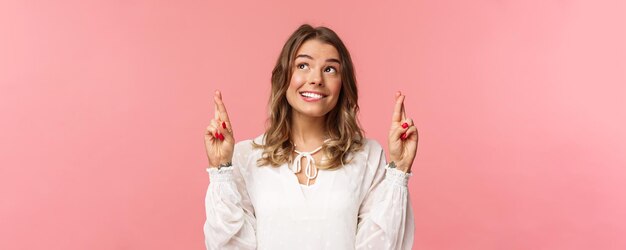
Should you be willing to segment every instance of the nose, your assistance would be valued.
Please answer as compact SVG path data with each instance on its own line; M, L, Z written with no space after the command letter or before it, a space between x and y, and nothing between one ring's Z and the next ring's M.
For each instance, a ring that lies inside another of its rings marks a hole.
M318 72L314 70L312 70L309 75L309 79L308 80L309 84L314 85L322 86L323 85L323 81L322 72Z

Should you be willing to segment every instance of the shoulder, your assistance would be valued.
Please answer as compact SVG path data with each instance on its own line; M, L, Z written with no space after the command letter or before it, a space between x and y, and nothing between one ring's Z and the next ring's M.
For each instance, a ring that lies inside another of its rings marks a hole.
M366 158L366 179L371 180L371 186L378 182L383 178L385 171L385 167L387 163L385 154L383 146L377 141L373 139L368 139L364 144L364 149L367 153Z
M359 173L363 185L369 186L373 185L380 176L384 173L386 162L385 152L383 147L377 140L368 138L364 138L362 141L363 145L360 151L356 152L353 159L354 161L351 165L355 166L363 171L354 171Z
M233 158L233 164L237 163L241 166L247 166L251 164L255 164L256 160L260 158L262 154L262 149L254 146L254 143L261 145L263 137L262 135L252 139L243 140L236 143L234 147Z
M355 160L355 164L365 166L372 171L377 168L379 162L385 161L385 156L384 149L380 143L377 140L369 138L362 138L362 146L360 150L352 153L353 158L351 159Z
M362 143L363 141L363 150L367 152L376 152L383 151L383 147L382 146L377 140L369 138L363 138Z
M258 149L254 147L254 144L262 145L263 143L263 135L260 135L255 138L243 140L236 143L234 147L236 152L237 151L243 151L250 152L255 150Z
M379 157L382 156L384 157L384 149L380 143L377 140L369 138L364 138L362 141L363 145L362 150L361 152L366 154L368 160L369 159L373 159L371 158L378 160Z

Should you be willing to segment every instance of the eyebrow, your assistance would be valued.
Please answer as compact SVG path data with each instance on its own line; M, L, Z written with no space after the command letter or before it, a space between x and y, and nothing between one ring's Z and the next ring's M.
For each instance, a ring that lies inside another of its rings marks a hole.
M295 57L297 58L307 58L313 60L313 57L310 56L305 54L300 54ZM330 62L335 62L339 64L341 64L340 60L334 58L330 58L325 61Z

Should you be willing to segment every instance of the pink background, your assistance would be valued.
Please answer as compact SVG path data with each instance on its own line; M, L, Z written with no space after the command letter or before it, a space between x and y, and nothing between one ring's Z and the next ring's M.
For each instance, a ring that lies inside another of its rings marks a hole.
M212 91L222 89L238 140L254 137L263 131L271 70L282 45L292 31L304 22L332 27L343 39L354 57L359 82L362 112L361 120L369 136L384 144L396 89L407 93L407 110L420 129L420 143L410 187L416 220L415 249L626 249L626 92L626 5L625 1L512 0L472 1L394 1L372 4L333 1L265 3L230 1L37 1L2 0L0 8L0 249L203 249L204 195L208 180L202 134L212 115Z

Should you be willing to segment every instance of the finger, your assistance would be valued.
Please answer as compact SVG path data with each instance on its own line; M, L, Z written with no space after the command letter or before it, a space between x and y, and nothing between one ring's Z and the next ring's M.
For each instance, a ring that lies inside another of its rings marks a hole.
M223 129L220 131L230 133L232 136L232 129L230 121L224 104L222 99L221 98L221 92L217 91L216 90L215 96L216 100L215 101L215 110L216 116L218 120L218 125Z
M214 103L214 119L219 120L219 112L217 104L216 104L214 100L215 105Z
M215 121L217 122L216 125L218 128L220 133L221 133L227 137L227 139L230 135L232 137L233 135L231 127L229 122L225 121Z
M401 108L401 112L402 120L406 120L407 118L406 119L406 114L404 102L404 98L402 104Z
M399 96L397 93L396 97L396 101L392 118L392 122L401 122L402 120L402 112L403 106L404 96L400 94Z
M219 117L221 121L225 121L228 122L230 121L220 92L218 91L215 92L215 98L214 96L215 103L219 112Z
M234 136L232 130L230 127L229 123L227 122L222 121L219 126L222 132L223 130L222 135L224 139L223 141L234 142ZM225 128L224 129L224 124L227 127Z
M407 139L410 135L408 132L408 131L413 125L412 119L408 118L410 119L404 119L400 125L400 126L402 129L402 133L401 133L399 138L402 140L403 140Z
M212 119L210 125L215 130L213 133L214 137L215 137L220 140L224 140L222 139L223 135L223 130L220 126L218 120Z
M406 133L406 132L408 128L405 128L401 126L398 126L392 129L390 136L391 138L389 139L395 140L399 140L403 138L402 134Z
M414 126L412 126L408 128L406 132L407 137L411 136L413 133L417 132L417 128Z
M209 127L208 125L205 132L205 136L206 136L212 141L214 141L216 138L216 130L213 126L209 125Z
M222 128L224 132L229 133L233 134L232 133L232 129L231 124L229 121L221 121L219 122L220 128Z
M412 137L417 136L417 128L415 126L411 126L411 128L410 126L406 132L406 137L404 138L408 138L413 139Z
M405 120L403 124L405 123L406 124L408 128L406 134L406 138L410 138L413 133L417 132L417 128L414 125L413 119L409 118ZM415 130L415 132L412 131ZM408 132L411 131L413 132Z

